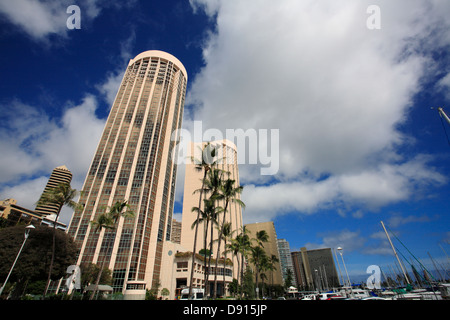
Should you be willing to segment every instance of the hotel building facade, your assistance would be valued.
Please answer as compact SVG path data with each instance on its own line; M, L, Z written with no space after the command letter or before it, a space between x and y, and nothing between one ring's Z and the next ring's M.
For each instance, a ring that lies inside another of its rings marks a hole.
M197 217L197 213L192 211L192 207L198 207L200 193L194 192L202 187L203 172L196 170L196 164L188 160L185 166L185 175L180 243L165 241L163 255L164 271L161 281L161 287L169 290L169 300L180 296L181 290L190 286L190 277L192 269L192 254L195 236L195 230L192 226ZM204 288L206 283L209 287L206 293L212 295L213 291L215 268L215 261L217 256L218 242L213 242L211 269L207 280L205 276L204 255L198 254L204 247L205 223L200 223L198 227L196 253L194 263L192 288ZM224 172L223 179L234 179L234 188L239 186L239 175L237 157L237 148L231 141L225 140L208 142L218 150L217 156L214 160L219 162L214 166ZM217 292L218 296L228 295L228 286L234 278L239 280L239 264L236 256L229 252L225 252L225 242L222 240L217 268ZM236 203L229 203L224 221L231 224L232 238L242 231L242 208ZM202 159L201 149L205 147L206 142L199 143L190 142L188 146L188 158ZM218 239L218 229L214 228L213 239ZM220 214L217 220L222 224L223 214ZM210 242L210 235L208 231L207 246ZM217 204L223 208L226 204L222 202ZM209 196L204 194L203 199Z
M181 62L171 54L154 50L144 52L130 60L109 115L100 141L85 180L79 202L85 207L80 210L76 210L69 225L68 234L72 236L81 250L76 264L91 263L104 263L112 272L113 281L112 286L115 292L121 292L129 299L139 299L146 290L159 284L161 276L162 256L164 243L171 240L172 220L177 166L172 157L177 151L176 141L172 141L171 136L173 132L181 127L188 74ZM117 201L126 200L135 214L133 218L120 218L114 230L97 232L91 223Z

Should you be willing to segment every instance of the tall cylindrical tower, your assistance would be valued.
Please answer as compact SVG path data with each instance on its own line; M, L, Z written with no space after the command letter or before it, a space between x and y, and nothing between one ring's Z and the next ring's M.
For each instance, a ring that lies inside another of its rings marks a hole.
M160 51L146 51L130 60L109 115L100 141L84 183L80 202L85 208L74 213L68 231L81 249L77 264L96 263L101 264L104 260L113 273L113 290L120 292L148 289L159 281L163 242L170 239L177 167L172 160L171 154L176 151L176 141L171 141L171 133L181 127L187 80L187 73L181 62L170 54ZM127 200L135 214L133 219L120 218L114 230L96 232L91 223L110 206L117 202Z

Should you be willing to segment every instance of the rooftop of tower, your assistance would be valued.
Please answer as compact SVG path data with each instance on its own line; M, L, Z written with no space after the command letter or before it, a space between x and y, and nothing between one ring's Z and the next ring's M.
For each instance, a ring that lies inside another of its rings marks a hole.
M158 50L149 50L141 53L137 55L134 59L130 59L129 65L133 64L134 62L147 57L159 57L168 60L172 62L179 67L185 76L187 81L188 77L187 72L184 66L179 59L178 59L174 56L166 52Z

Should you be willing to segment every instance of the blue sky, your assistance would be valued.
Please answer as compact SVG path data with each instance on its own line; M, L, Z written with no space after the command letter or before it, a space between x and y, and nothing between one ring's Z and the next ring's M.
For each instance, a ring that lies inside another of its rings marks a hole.
M80 189L94 153L118 86L129 59L146 50L164 50L176 56L185 66L189 76L183 128L193 130L194 121L202 121L203 130L214 128L225 134L227 129L280 131L276 147L259 135L259 144L278 151L279 171L274 175L261 175L262 162L240 166L241 183L245 186L243 199L247 206L244 216L246 223L274 220L278 237L287 239L292 249L343 246L345 261L350 274L364 274L368 265L395 266L394 257L381 227L380 220L427 266L431 266L428 251L438 264L450 267L444 252L450 252L449 208L450 147L438 113L430 107L447 107L450 101L449 22L444 13L450 12L450 4L445 0L348 1L312 0L252 1L234 0L127 1L115 2L99 0L66 1L0 0L0 106L3 118L0 134L0 198L17 198L20 205L33 208L53 168L65 164L74 174L73 187ZM67 6L74 4L80 7L81 29L67 29ZM180 217L184 170L181 166L178 179L176 215ZM60 219L69 224L71 212L65 211ZM409 258L403 246L394 238L394 244Z

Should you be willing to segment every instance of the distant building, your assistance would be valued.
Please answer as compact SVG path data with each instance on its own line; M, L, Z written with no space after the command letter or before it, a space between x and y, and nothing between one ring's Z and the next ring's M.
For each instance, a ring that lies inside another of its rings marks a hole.
M289 269L291 271L292 279L292 284L295 286L297 282L296 279L293 265L292 258L288 241L284 239L278 239L278 248L279 252L281 269L283 280L285 282L287 278L288 272Z
M39 225L45 225L53 227L54 221L54 216L48 216L48 217L34 211L17 205L17 200L11 198L1 201L0 202L0 217L4 219L5 226L13 226L22 224L25 225L31 224L36 226ZM67 226L61 222L57 222L56 228L65 231Z
M340 285L331 249L327 248L308 250L303 246L299 252L292 252L292 259L297 281L297 287L301 290L315 290L324 291Z
M62 183L66 183L70 184L72 178L72 174L65 165L61 165L63 166L56 167L52 172L50 176L46 186L43 192L43 194L57 186ZM59 212L62 206L52 205L44 205L40 206L36 206L35 212L43 216L57 215Z
M264 248L266 255L270 258L273 254L279 261L280 259L277 238L274 224L271 220L270 222L248 224L244 226L250 232L249 237L255 239L257 232L264 230L266 231L269 237L268 242L264 244ZM276 262L275 265L275 270L265 272L267 279L266 283L277 285L283 285L283 279L282 275L280 262ZM252 263L248 264L253 268Z
M171 241L175 243L180 244L181 240L181 232L182 226L181 222L178 221L174 219L173 218L172 222Z

